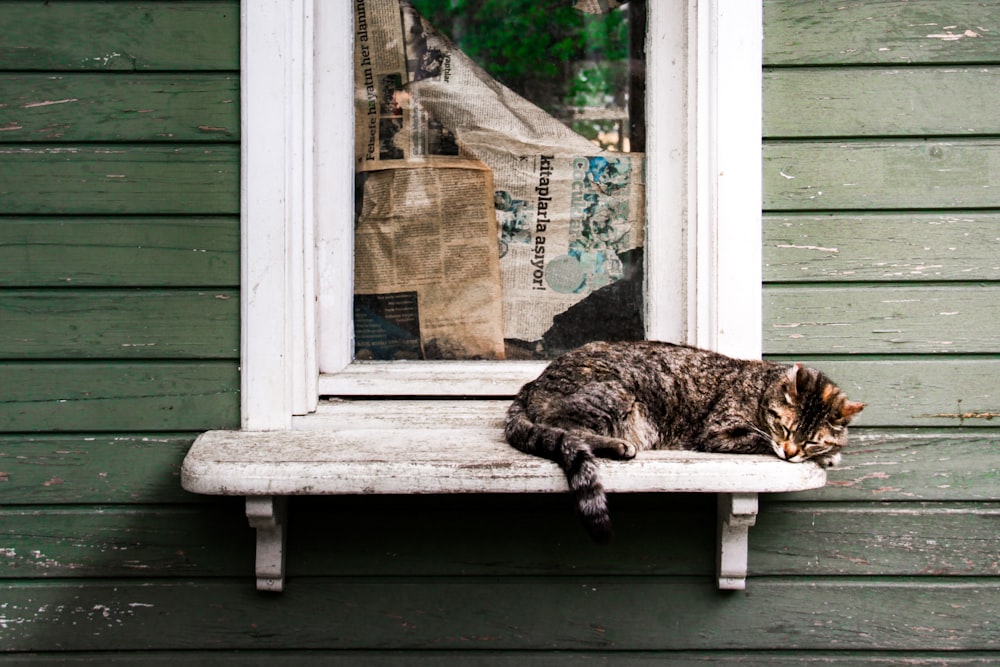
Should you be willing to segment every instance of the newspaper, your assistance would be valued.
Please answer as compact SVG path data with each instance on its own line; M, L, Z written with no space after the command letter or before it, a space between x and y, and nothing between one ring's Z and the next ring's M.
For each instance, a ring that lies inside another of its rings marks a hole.
M483 262L476 283L497 280L499 303L496 339L529 343L544 340L564 313L591 295L625 278L641 281L641 265L629 265L641 256L644 227L643 155L603 151L524 98L497 82L422 18L407 0L356 0L356 168L366 177L355 251L367 255L362 244L390 242L362 230L377 227L366 217L379 207L368 203L371 196L390 196L397 202L436 197L438 190L421 191L422 179L387 175L397 171L440 171L445 179L485 169L493 178L479 181L484 192L474 192L470 182L464 196L479 202L485 192L493 208L482 219L460 221L463 237L450 233L462 195L444 202L437 216L415 209L423 225L439 225L432 237L448 239L452 252L462 243L479 253L489 233L498 264ZM441 273L436 292L453 294L451 302L419 303L420 318L455 324L454 313L487 312L464 302L465 291L449 289L474 279L468 274ZM379 262L380 270L368 273L355 291L371 294L391 293L408 283L400 268ZM603 322L614 322L620 315L614 302L604 298ZM445 358L487 357L479 344L472 353ZM410 253L430 251L425 245L410 244ZM401 220L394 237L410 223ZM462 346L452 345L446 353L455 354ZM468 334L455 331L455 341ZM435 325L436 337L446 329ZM405 190L404 179L415 189ZM477 287L476 296L488 292Z
M363 179L363 202L355 232L355 358L362 359L504 359L504 346L501 333L502 299L496 243L497 229L492 210L492 173L480 163L471 160L466 166L457 162L448 168L391 169L367 173Z

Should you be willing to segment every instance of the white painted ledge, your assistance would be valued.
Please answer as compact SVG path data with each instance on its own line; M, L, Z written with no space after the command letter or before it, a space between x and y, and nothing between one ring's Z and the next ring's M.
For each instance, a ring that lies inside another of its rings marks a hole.
M567 492L565 476L555 463L519 452L502 441L502 419L509 401L368 401L335 401L322 404L315 415L296 420L291 431L210 431L198 437L183 462L181 477L184 489L199 494L247 496L247 514L258 533L257 563L258 589L282 590L284 572L284 497L301 495L516 493ZM698 492L719 494L719 588L745 589L748 529L755 523L758 493L795 491L822 487L826 480L825 470L813 464L791 464L770 456L729 455L674 451L646 451L630 462L601 461L602 481L608 492Z

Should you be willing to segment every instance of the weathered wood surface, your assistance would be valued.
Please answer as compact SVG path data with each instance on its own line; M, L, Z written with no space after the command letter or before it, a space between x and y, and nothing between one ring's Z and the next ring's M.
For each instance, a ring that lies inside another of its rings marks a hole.
M918 63L1000 63L1000 19L993 4L979 0L912 0L904 2L893 0L856 0L832 3L819 0L764 0L764 65L839 64L880 64L903 65Z
M239 70L239 2L129 2L99 3L80 1L37 2L24 0L0 2L0 25L5 26L0 38L0 70Z
M773 354L875 353L977 353L1000 352L1000 284L950 284L949 285L836 287L830 286L770 286L764 289L764 349Z
M98 217L12 217L0 219L0 285L7 287L137 287L141 286L188 287L239 286L239 220L235 217Z
M327 431L337 429L392 429L402 423L411 428L482 429L502 430L507 407L511 404L510 399L494 400L431 401L422 399L381 401L327 398L320 401L314 413L293 420L293 429L305 431Z
M660 502L641 508L623 499L615 503L618 530L610 563L607 551L588 542L569 503L560 498L506 496L484 500L479 495L458 506L444 506L436 499L394 498L378 505L332 498L327 502L294 503L294 528L289 535L289 571L291 576L393 577L538 575L559 576L571 572L582 575L663 575L710 576L714 573L715 529L714 500L691 507ZM0 579L39 577L241 577L245 582L253 573L253 532L241 521L232 521L243 514L238 503L228 502L209 508L35 508L0 510ZM664 540L663 530L686 534L686 540ZM337 534L330 533L330 516L337 515Z
M220 521L218 513L192 508L135 508L112 507L83 509L63 509L41 508L0 510L0 578L107 577L222 576L252 571L252 535L233 521Z
M180 465L194 438L195 434L83 434L0 435L0 499L6 504L181 503L203 501L205 497L184 493L179 484ZM990 432L955 433L945 430L888 431L854 428L841 465L827 470L828 482L821 490L796 492L789 500L854 501L1000 501L1000 485L995 484L1000 472L1000 453Z
M258 652L251 649L244 651L199 651L195 650L139 653L94 651L83 654L59 654L58 665L94 664L139 667L183 664L192 667L238 666L297 667L316 665L335 667L395 667L402 664L430 664L440 667L448 666L489 665L494 667L653 667L666 664L672 667L702 667L706 664L737 664L743 667L862 665L876 667L897 667L902 664L918 667L993 667L996 658L985 653L964 652L958 653L907 651L879 652L845 651L671 651L667 652L596 650L552 651L519 651L511 652L469 649L459 650L324 651L297 651L291 650ZM5 655L5 664L21 667L36 667L53 664L46 655L20 654Z
M588 544L572 514L571 503L546 502L543 498L506 502L506 498L447 508L400 497L378 506L357 502L316 501L295 510L296 530L291 533L291 576L334 574L349 576L508 576L515 573L554 577L567 572L597 576L710 575L712 570L714 507L695 498L674 499L669 496L632 498L620 494L610 496L617 536L608 550ZM750 537L751 590L765 576L892 575L996 576L1000 571L997 559L1000 537L996 528L1000 515L996 504L950 503L811 503L771 501L765 498ZM330 513L338 514L342 533L322 538ZM452 534L461 525L461 545ZM415 501L410 511L405 503Z
M1000 452L996 437L987 428L974 431L921 429L908 431L853 428L840 466L828 469L828 483L823 489L796 494L793 499L833 501L917 501L924 500L947 501L1000 501L1000 485L995 484L1000 475Z
M239 212L239 186L240 148L235 145L126 145L22 146L11 144L0 146L0 206L7 214L235 214Z
M177 431L235 427L239 422L239 386L238 365L236 361L160 362L6 362L0 363L0 431L40 432L51 431Z
M295 495L525 493L566 492L566 477L554 462L517 451L504 442L501 430L495 427L461 428L416 428L403 419L391 428L344 428L326 431L251 432L243 431L208 431L197 438L183 463L180 482L190 492L220 495ZM605 490L623 492L676 492L751 493L789 491L821 487L826 479L823 469L811 463L791 464L772 456L745 456L673 451L649 451L629 462L602 461L601 476Z
M958 68L781 68L765 71L763 80L764 98L764 137L819 137L973 135L1000 135L1000 119L994 111L1000 101L1000 68L979 66Z
M867 406L854 422L859 426L904 427L973 426L1000 427L1000 397L996 392L994 379L1000 371L1000 360L990 356L941 356L933 358L918 356L905 356L860 358L795 355L782 358L787 361L799 361L826 372L852 399L866 402Z
M606 549L588 543L568 502L561 498L505 497L447 506L437 499L395 498L379 504L333 500L296 504L289 546L289 576L389 577L560 576L570 572L579 576L712 576L715 510L711 503L660 497L634 499L614 494L611 499L616 529L614 544ZM995 504L951 503L811 503L765 502L751 532L749 565L755 583L766 576L998 576L999 510ZM236 502L205 507L29 507L0 509L0 579L52 578L247 577L252 576L253 533L237 518L243 513ZM329 532L331 514L338 516L335 534Z
M828 649L832 644L843 650L992 650L1000 639L992 628L1000 601L1000 587L994 579L906 578L760 579L749 595L716 592L708 579L646 577L639 586L632 578L569 576L558 577L459 578L398 578L389 582L376 578L297 579L279 603L233 581L149 582L95 581L70 586L63 582L16 582L0 587L6 622L0 629L0 641L7 650L135 650L196 648L210 645L217 649L444 649L528 650L611 649L620 650L729 649Z
M818 353L802 354L782 354L769 343L764 352L772 358L785 363L803 362L825 371L853 398L869 404L856 422L863 426L924 427L951 426L1000 426L1000 400L997 396L992 378L1000 373L1000 361L988 355L970 356L958 355L876 357L822 356ZM511 394L517 383L513 381L497 390L497 394ZM468 402L454 412L462 415L469 407Z
M354 396L367 397L381 395L428 396L514 396L523 384L536 378L546 366L546 361L464 361L460 363L433 361L409 362L359 362L337 372L319 375L319 395L324 396Z
M238 76L225 74L157 74L135 75L69 74L0 74L0 142L145 141L188 141L205 142L238 140L240 133Z
M189 503L205 499L184 492L179 485L180 465L196 434L170 433L120 434L83 433L83 434L0 435L0 503L6 506L37 505L163 503Z
M1000 530L1000 510L995 503L938 505L915 503L887 503L882 505L833 503L816 505L768 503L761 511L750 542L750 574L787 575L914 575L995 577L1000 574Z
M0 318L4 323L0 331L0 359L36 359L239 358L239 292L230 290L89 290L68 289L64 290L0 290Z
M953 139L955 140L899 141L875 140L799 142L774 141L765 143L763 157L764 209L771 211L854 209L898 209L991 208L997 204L997 189L1000 185L1000 141L980 139Z
M801 214L789 215L772 214L764 217L764 279L771 282L938 281L1000 280L1000 214L974 211L934 213L868 213L816 215Z
M240 666L297 667L316 665L335 667L394 667L399 665L424 663L439 666L463 666L483 664L495 667L648 667L667 664L673 667L702 667L706 664L738 664L744 667L842 665L846 663L876 667L897 667L900 663L917 667L992 667L996 659L988 654L908 651L878 652L844 651L671 651L667 652L594 650L556 651L521 651L511 652L467 649L463 650L319 651L275 651L257 652L251 649L246 651L197 651L143 652L139 653L94 651L83 654L60 654L58 665L102 664L140 667L183 664L192 667ZM52 664L47 656L34 654L10 654L4 663L21 667L35 667Z

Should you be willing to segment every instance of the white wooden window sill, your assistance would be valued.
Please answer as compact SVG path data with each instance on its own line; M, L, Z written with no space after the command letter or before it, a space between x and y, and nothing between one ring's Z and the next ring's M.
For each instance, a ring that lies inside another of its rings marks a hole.
M246 512L251 526L257 529L256 577L258 590L281 591L284 585L286 496L302 495L517 493L568 492L565 476L555 463L519 452L502 441L502 421L509 400L451 400L446 403L423 400L362 400L324 402L313 416L298 418L289 431L208 431L197 438L182 464L182 488L200 494L246 496ZM770 456L730 455L672 451L647 451L628 462L602 461L602 481L608 492L701 492L718 494L718 587L739 590L746 586L749 529L756 521L758 493L797 491L824 486L826 471L813 464L791 464Z

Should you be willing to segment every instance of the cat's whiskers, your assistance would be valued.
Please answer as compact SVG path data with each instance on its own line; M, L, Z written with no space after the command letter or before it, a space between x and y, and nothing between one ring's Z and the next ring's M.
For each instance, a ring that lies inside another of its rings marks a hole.
M753 424L748 423L747 425L748 429L762 437L770 446L776 455L783 460L786 459L786 453L779 443L778 444L771 435Z

